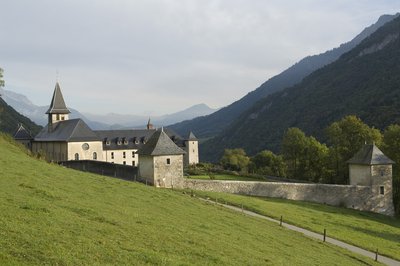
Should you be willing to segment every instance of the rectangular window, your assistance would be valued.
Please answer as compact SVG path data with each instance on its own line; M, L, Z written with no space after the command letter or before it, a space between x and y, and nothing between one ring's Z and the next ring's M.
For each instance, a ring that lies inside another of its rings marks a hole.
M126 152L123 152L123 158L126 158Z
M123 165L126 165L126 161L123 161Z
M170 158L167 158L166 162L168 166L169 164L170 166Z
M135 158L135 153L136 152L132 151L132 158Z
M114 159L114 152L111 152L111 159Z
M132 161L132 166L135 166L135 161Z
M380 195L384 195L384 186L380 186Z

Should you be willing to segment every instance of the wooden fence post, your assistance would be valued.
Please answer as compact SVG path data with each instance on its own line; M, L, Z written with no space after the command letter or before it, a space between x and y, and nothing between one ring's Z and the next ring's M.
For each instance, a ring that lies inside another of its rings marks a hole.
M324 229L323 240L324 243L326 240L326 229Z

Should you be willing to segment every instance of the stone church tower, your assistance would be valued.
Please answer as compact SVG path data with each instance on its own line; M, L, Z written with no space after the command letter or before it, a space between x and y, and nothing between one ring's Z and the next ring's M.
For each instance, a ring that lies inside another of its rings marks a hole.
M366 144L348 161L349 169L350 185L367 186L371 188L371 194L374 199L370 202L379 202L379 204L375 206L370 206L371 211L392 215L394 212L392 189L392 165L395 163L385 155L383 153L375 144Z
M48 113L48 128L49 132L53 130L53 125L58 122L61 121L68 120L70 111L69 110L66 106L58 81L55 86L55 87L51 103L49 108L46 113L47 115Z

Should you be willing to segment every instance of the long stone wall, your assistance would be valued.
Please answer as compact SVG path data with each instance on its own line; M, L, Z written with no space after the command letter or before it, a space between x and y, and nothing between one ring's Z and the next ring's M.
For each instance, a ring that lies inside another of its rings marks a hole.
M370 211L388 215L394 215L394 210L393 203L390 195L375 195L371 187L367 186L341 185L315 184L293 183L263 182L239 181L199 180L191 180L185 179L183 183L184 188L196 190L228 193L286 199L306 201L338 206L343 206L349 208L366 211Z

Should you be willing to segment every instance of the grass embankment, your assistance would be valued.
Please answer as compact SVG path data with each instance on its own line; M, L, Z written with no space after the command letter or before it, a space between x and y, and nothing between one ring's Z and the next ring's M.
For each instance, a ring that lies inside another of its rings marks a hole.
M211 180L223 180L249 181L267 181L266 179L253 177L249 177L237 175L219 174L214 174L210 175L191 175L186 177L186 178L191 179Z
M209 265L334 265L376 264L372 260L322 242L309 239L300 234L284 229L273 223L242 215L204 202L177 191L158 189L131 182L84 173L45 163L30 157L0 136L0 264L67 264L71 265L90 264L140 264L160 264L165 265L186 264Z
M232 205L240 206L243 204L244 208L279 220L282 215L285 222L305 228L318 233L322 233L326 228L328 236L347 242L374 252L378 247L379 253L400 260L400 220L390 217L374 213L357 211L349 209L336 207L313 203L280 199L252 197L220 193L195 191L197 195L214 199L218 198L220 202L227 202Z

